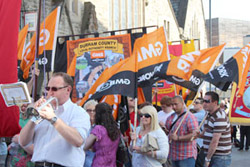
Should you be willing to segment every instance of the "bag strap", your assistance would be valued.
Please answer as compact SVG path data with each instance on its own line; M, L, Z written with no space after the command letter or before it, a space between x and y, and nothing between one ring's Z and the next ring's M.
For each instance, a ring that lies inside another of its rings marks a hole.
M170 130L169 130L170 132L172 128L176 123L186 112L184 112L179 116L178 117L172 124L171 123Z

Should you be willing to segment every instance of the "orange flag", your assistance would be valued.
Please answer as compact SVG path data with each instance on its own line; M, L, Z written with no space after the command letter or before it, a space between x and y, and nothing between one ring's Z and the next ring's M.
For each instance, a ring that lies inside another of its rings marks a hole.
M192 75L193 71L198 69L200 71L205 74L211 70L211 69L216 63L223 50L225 46L225 44L219 46L189 53L186 54L176 58L170 61L169 66L167 71L167 75L171 75L176 76L185 80L189 80Z
M116 120L118 115L119 109L119 105L121 102L121 95L107 95L103 97L102 98L100 101L101 102L105 102L112 106L113 108L113 109L112 113L115 120Z
M132 55L132 56L121 61L114 65L109 68L106 68L92 86L86 93L84 97L80 103L80 107L84 104L87 99L91 98L93 99L102 97L106 95L115 94L119 94L125 96L136 97L137 95L136 85L135 85L137 78L137 73L138 69L137 62L137 56Z
M45 46L45 50L48 51L48 50L52 51L52 56L48 58L39 58L39 65L47 64L50 66L49 62L50 64L51 62L51 69L53 72L53 69L55 50L58 24L60 12L60 7L58 7L54 10L50 14L43 22L40 27L40 34L39 51L39 55L43 54L44 50L44 44ZM31 66L34 62L35 56L35 48L36 34L34 34L30 41L26 46L24 55L23 59L21 63L21 68L23 72L23 78L26 79L28 78L29 70ZM50 61L50 63L48 59L52 60ZM44 23L45 25L45 30L44 27Z
M18 58L17 56L18 60L22 60L24 52L24 48L27 34L29 25L28 24L24 27L23 28L19 33L18 36Z
M201 50L185 54L170 61L167 70L166 74L172 77L170 77L166 79L170 81L187 88L193 91L197 92L199 88L203 81L202 77L214 68L214 67L225 48L225 44L219 46Z
M245 90L245 85L247 78L249 68L250 64L250 43L248 44L240 50L237 54L233 56L236 60L238 65L238 81L239 95L243 96L243 94Z
M147 101L146 100L146 99L144 95L143 90L142 88L138 87L137 90L138 104L139 105Z
M167 62L170 58L168 48L167 40L165 32L166 32L164 28L162 27L155 31L148 34L144 34L143 37L139 38L135 41L133 55L136 55L138 58L138 85L139 87L143 87L151 85L162 78L156 75L163 73L164 69L164 68L168 65L163 62Z

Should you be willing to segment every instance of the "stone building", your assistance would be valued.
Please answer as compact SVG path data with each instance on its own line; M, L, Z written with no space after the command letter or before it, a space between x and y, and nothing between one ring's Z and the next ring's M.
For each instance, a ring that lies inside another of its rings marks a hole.
M201 0L101 0L45 0L45 15L48 15L51 10L60 4L62 5L61 16L59 27L59 36L64 35L71 35L89 33L132 28L138 27L151 26L153 25L158 26L165 26L166 28L169 41L178 41L182 39L188 40L189 39L199 39L198 48L202 49L207 47L207 40L203 8ZM38 0L22 0L22 12L24 13L30 10L38 10ZM155 29L149 29L149 31L153 31Z
M250 29L250 21L246 21L233 19L219 18L213 18L212 21L212 46L216 46L225 43L227 43L227 47L243 47L243 37L247 35L249 35ZM210 20L207 20L207 24L208 22ZM208 35L210 35L209 32Z
M243 44L244 46L248 44L250 41L250 35L247 35L243 37Z
M83 6L84 0L45 0L45 5L42 3L41 17L41 21L45 20L44 19L44 15L43 6L45 6L45 13L46 16L56 7L60 5L62 6L61 9L61 13L59 26L58 31L58 35L66 35L81 34L81 27L82 23L81 21L83 13ZM20 20L21 25L24 25L24 17L25 13L27 13L31 11L38 11L39 1L37 0L22 0L21 14L21 18Z
M181 38L184 39L199 39L199 46L198 48L202 49L207 48L207 39L204 15L203 5L201 0L171 0L172 6L173 7L176 18L178 21L179 28L181 32Z

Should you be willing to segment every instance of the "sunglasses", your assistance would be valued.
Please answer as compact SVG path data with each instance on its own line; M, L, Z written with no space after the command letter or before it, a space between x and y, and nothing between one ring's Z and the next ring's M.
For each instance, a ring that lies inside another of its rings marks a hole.
M61 89L68 87L69 86L57 87L50 87L49 86L45 87L46 92L47 91L51 91L50 90L55 92Z
M211 103L211 101L206 99L202 100L206 103Z
M95 110L88 109L85 111L90 112L95 112Z
M201 104L201 102L196 101L193 103L197 104Z
M141 114L140 117L144 117L143 116L146 118L151 118L151 115L149 114Z

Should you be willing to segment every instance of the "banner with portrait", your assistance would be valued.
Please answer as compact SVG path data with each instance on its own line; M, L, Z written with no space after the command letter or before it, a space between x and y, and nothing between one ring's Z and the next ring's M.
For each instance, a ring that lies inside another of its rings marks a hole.
M233 86L231 99L230 101L231 107L229 115L230 121L232 123L244 125L250 125L250 71L248 71L245 87L245 92L244 90L243 96L239 95L239 89L235 83L234 84Z
M85 94L91 87L99 77L104 70L105 69L114 65L120 61L130 56L131 54L131 48L130 37L129 33L124 35L117 35L106 37L89 38L76 40L72 41L67 41L67 61L68 59L67 68L67 73L72 76L74 76L75 83L72 96L73 101L83 98Z

